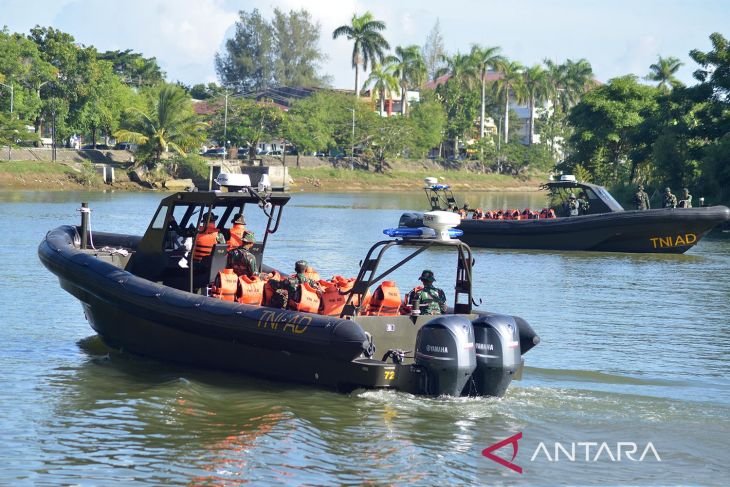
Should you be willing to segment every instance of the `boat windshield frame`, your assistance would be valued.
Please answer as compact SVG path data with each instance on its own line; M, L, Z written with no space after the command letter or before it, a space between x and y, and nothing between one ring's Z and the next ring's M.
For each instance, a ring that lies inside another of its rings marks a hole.
M611 195L605 187L589 183L574 181L550 181L541 185L540 189L548 191L552 195L558 195L561 199L562 204L567 202L567 195L573 192L584 192L589 196L590 204L590 214L608 213L625 211L621 204ZM553 209L560 210L563 208L559 207ZM592 194L596 198L590 198Z
M471 249L467 244L457 239L444 240L435 238L406 238L404 239L383 240L376 243L371 247L362 263L357 277L349 294L340 317L344 318L362 315L366 295L371 287L384 280L384 278L422 253L434 247L445 247L455 249L458 255L454 292L453 314L471 314L474 303L472 292L472 269L474 262ZM417 247L414 251L410 254L379 274L377 272L386 251L397 246ZM359 304L357 306L353 304L354 299Z
M444 185L438 184L436 185L429 185L424 187L424 191L431 207L431 211L435 211L439 210L444 211L452 211L458 209L456 201L452 191L449 185Z

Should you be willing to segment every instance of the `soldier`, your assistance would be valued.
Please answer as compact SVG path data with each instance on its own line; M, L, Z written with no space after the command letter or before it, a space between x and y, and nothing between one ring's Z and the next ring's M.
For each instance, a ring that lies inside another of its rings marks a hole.
M243 242L241 246L228 252L228 267L232 268L237 275L240 276L244 275L250 278L256 275L258 268L256 258L250 251L255 241L253 233L247 231L243 236Z
M677 204L677 200L676 196L671 193L670 187L666 187L662 205L663 208L676 208Z
M567 204L567 212L568 216L578 216L579 212L579 204L575 196L572 192L569 196L569 200Z
M692 196L689 192L688 188L684 188L683 190L682 199L679 200L677 207L682 208L692 208Z
M636 210L647 210L651 208L650 205L649 198L647 194L644 190L643 184L638 184L637 191L634 196L633 200L634 206Z
M578 201L580 209L580 214L584 215L589 213L590 205L589 199L587 195L584 191L581 191L578 196Z
M274 296L272 297L271 306L277 308L286 308L291 298L293 299L296 294L297 289L299 285L306 282L312 287L318 290L318 293L321 294L321 289L319 283L307 277L305 273L309 266L306 260L300 260L295 263L295 274L278 281L270 281L271 285L274 290Z
M410 291L406 298L406 302L415 307L417 306L421 314L430 315L437 315L447 312L446 298L442 289L433 286L435 279L433 272L429 269L424 270L419 278L424 286L419 286Z

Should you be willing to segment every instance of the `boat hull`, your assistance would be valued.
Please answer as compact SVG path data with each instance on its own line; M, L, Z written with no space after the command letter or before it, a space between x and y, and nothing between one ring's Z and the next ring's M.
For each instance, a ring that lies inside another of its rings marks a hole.
M368 358L365 352L374 340L380 347L412 349L418 330L432 318L423 315L416 324L409 316L361 318L362 325L353 320L228 302L186 292L146 280L121 269L113 254L78 249L78 235L75 227L65 226L49 232L38 248L39 260L58 277L61 287L81 302L88 321L105 343L114 348L158 359L214 369L248 373L277 380L309 384L346 391L358 388L393 388L418 394L423 392L423 370L408 363L396 363ZM524 353L540 341L530 326L521 318L482 313L496 320L513 320L519 332L520 353ZM133 247L140 241L137 237L98 233L93 238L99 244ZM468 319L476 319L480 315L475 313Z
M464 233L461 240L474 247L525 249L564 250L651 253L684 253L697 243L714 227L730 220L730 209L724 206L682 209L661 209L641 211L624 211L566 218L525 220L463 220L459 227ZM420 226L418 213L410 213L401 218L401 226Z

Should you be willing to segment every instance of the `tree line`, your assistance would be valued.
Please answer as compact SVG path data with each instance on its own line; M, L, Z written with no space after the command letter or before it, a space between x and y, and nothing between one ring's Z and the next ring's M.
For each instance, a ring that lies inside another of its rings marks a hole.
M156 60L130 50L99 52L92 46L79 45L71 35L49 27L35 27L26 35L0 30L0 106L0 144L17 141L22 125L33 126L37 133L54 119L59 141L77 133L91 139L112 136L141 144L138 161L155 164L173 155L195 151L206 141L248 148L251 157L260 142L281 137L302 153L326 150L355 157L355 165L386 171L388 160L397 157L449 156L452 168L466 165L477 170L516 173L531 168L579 173L582 178L613 186L627 186L640 182L656 185L699 186L727 200L728 176L728 75L730 56L727 40L719 33L711 34L712 51L689 53L697 65L695 86L684 87L674 76L681 63L674 57L658 57L643 80L633 74L598 83L586 58L526 66L506 57L499 46L472 45L467 52L446 55L438 21L427 35L425 43L391 47L386 38L387 26L370 13L356 15L330 34L351 43L356 95L370 89L372 101L332 89L320 66L326 58L319 47L321 29L306 10L275 11L269 20L257 10L240 12L234 33L214 60L220 83L188 85L167 82ZM293 101L287 112L268 100L255 101L245 96L287 86L317 87L312 96ZM527 107L526 140L520 140L521 119L516 114L514 103ZM386 98L398 101L399 117L382 117ZM208 114L195 115L190 99L207 100ZM409 102L408 90L419 90L419 102Z

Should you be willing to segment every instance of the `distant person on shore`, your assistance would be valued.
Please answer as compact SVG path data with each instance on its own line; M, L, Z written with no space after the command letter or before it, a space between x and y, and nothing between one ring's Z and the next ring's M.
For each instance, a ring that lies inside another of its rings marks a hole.
M692 208L692 196L689 192L688 188L684 188L683 190L682 197L678 202L677 207L682 208Z
M634 208L637 210L647 210L651 208L650 205L649 198L647 194L644 190L644 186L640 183L637 188L637 191L634 196L633 200Z
M666 186L665 191L663 196L663 200L662 207L665 208L677 208L677 199L675 195L671 193L671 188Z

